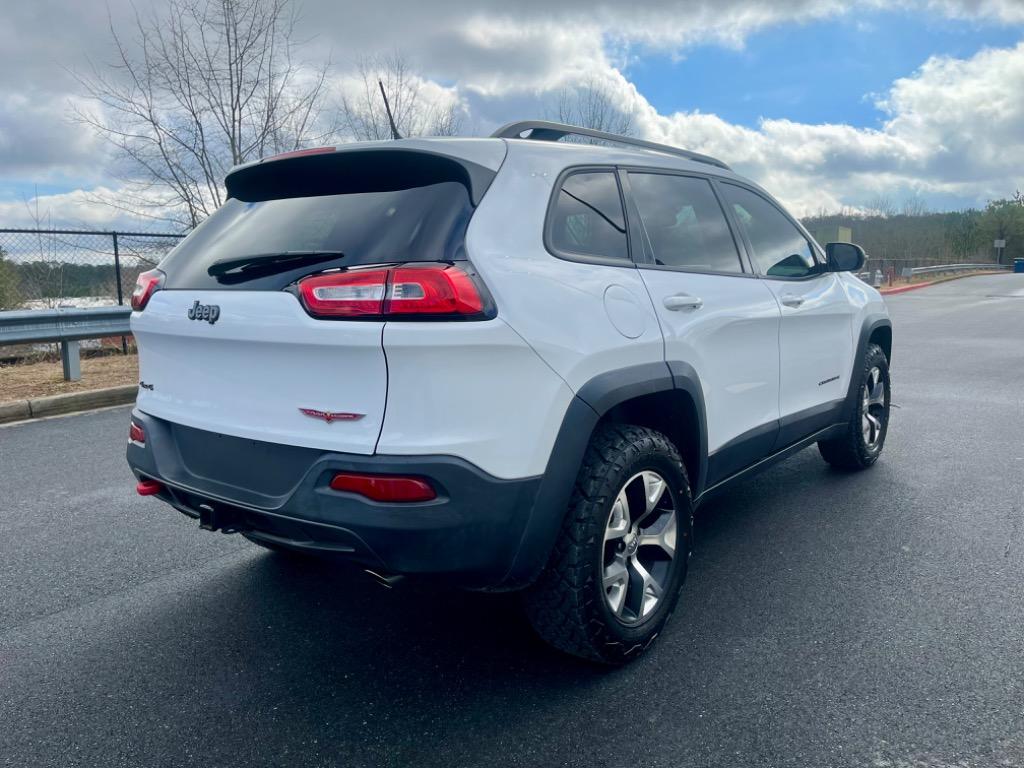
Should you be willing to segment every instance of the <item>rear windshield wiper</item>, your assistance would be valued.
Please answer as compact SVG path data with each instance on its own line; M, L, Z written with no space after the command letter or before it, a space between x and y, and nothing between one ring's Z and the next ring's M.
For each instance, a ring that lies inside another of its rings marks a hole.
M255 254L242 257L216 261L208 267L208 274L224 284L237 283L285 272L296 268L314 265L343 258L345 253L339 251L311 250L309 251L284 251Z

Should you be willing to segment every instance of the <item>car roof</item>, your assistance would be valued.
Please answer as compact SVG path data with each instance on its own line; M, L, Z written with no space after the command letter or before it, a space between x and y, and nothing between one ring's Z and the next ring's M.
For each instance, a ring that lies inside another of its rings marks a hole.
M508 143L510 155L514 153L517 158L528 159L562 168L580 165L609 165L632 166L682 171L747 181L729 169L681 156L649 149L612 145L526 139L500 139Z
M569 142L524 138L419 137L394 140L364 141L341 144L332 148L337 152L397 149L443 154L474 163L495 172L510 162L516 165L525 164L536 170L556 177L566 168L589 165L609 165L657 169L690 173L737 181L754 188L774 200L770 194L754 182L724 167L657 150L626 145ZM248 167L286 157L294 153L266 158L234 167L232 174Z

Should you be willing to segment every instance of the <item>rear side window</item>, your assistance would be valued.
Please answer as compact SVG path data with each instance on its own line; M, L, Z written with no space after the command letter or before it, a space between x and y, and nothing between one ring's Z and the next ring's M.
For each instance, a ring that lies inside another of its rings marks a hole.
M739 254L722 210L709 182L705 179L675 175L644 173L629 173L629 185L643 225L645 240L657 265L700 271L731 273L742 272Z
M397 159L397 153L362 153L357 157L333 156L303 158L303 163L291 160L275 161L239 173L248 175L228 182L231 198L191 234L160 265L167 275L166 289L210 289L277 290L306 275L327 269L416 261L453 261L465 259L464 236L474 209L471 181L459 163L435 157L417 158L408 153Z
M570 257L595 257L625 261L629 259L624 211L616 177L614 171L586 171L571 174L563 182L549 216L549 230L550 244L555 251Z
M746 189L730 184L721 184L723 193L745 233L753 249L753 258L761 273L770 277L795 278L805 277L817 272L815 257L808 241L791 221L784 216L775 206L759 195Z

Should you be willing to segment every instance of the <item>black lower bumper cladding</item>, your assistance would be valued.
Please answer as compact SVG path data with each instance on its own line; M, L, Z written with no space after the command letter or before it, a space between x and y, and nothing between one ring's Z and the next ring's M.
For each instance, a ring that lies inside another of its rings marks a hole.
M146 443L128 442L127 460L138 478L156 480L164 486L156 496L199 523L204 529L244 533L289 547L339 555L367 567L402 574L432 574L448 576L464 586L480 588L500 586L517 559L540 485L540 478L509 480L494 478L468 462L449 456L363 456L267 443L190 428L153 417L136 409L131 417L145 429ZM340 471L388 474L413 474L430 479L438 498L426 502L380 503L355 494L331 490L329 482Z

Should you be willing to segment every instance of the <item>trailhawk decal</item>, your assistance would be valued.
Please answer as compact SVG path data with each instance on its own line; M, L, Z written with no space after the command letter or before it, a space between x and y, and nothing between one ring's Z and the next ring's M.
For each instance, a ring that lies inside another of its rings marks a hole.
M298 408L302 413L313 418L317 418L329 423L336 421L355 421L363 418L366 414L347 412L333 412L314 409L302 408Z

